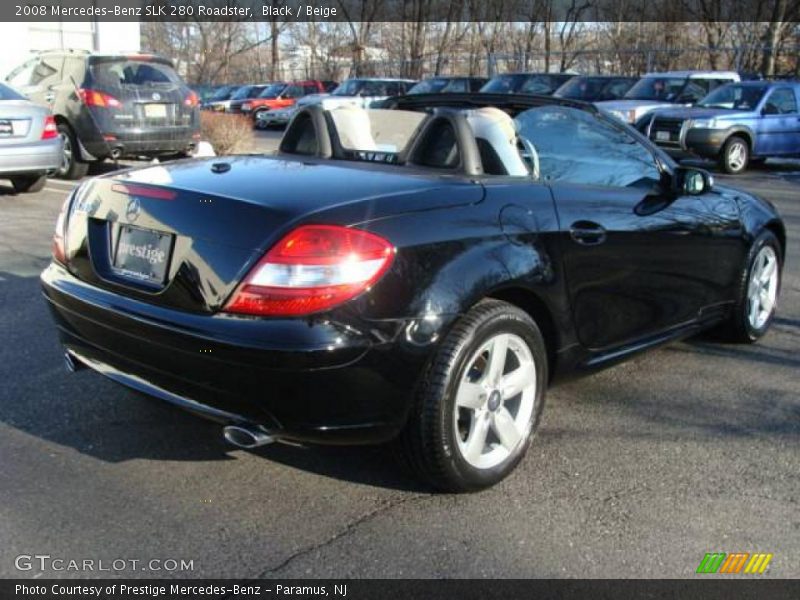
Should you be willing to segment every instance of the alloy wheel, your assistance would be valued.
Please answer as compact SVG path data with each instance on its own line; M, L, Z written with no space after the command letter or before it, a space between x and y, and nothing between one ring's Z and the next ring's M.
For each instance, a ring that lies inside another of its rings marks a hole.
M735 172L741 170L746 166L747 158L747 148L743 142L736 141L729 146L727 159L730 170Z
M58 170L58 174L62 175L68 172L73 160L73 150L70 136L66 132L62 131L59 134L63 143L62 164Z
M474 467L481 469L490 469L504 462L520 444L524 442L530 433L531 416L534 410L537 376L536 369L531 350L521 337L508 333L502 333L489 338L469 359L465 371L456 391L454 416L458 450L464 460Z
M770 246L766 245L759 251L754 260L748 285L748 299L747 316L750 326L755 330L760 330L769 319L776 304L779 274L778 269L778 259L775 250Z

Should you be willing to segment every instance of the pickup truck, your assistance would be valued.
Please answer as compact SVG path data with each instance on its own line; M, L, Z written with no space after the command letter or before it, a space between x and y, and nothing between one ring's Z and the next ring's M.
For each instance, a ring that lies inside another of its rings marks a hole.
M754 81L725 85L712 92L693 107L656 111L643 126L643 132L654 142L676 158L691 156L716 159L724 172L731 174L742 173L750 163L762 161L770 157L785 157L800 156L800 114L797 109L800 102L800 82L774 82Z

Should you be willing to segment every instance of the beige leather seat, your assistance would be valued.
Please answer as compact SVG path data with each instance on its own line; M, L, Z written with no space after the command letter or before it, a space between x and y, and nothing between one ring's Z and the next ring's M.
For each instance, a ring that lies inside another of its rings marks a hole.
M528 176L530 172L520 155L518 147L518 138L514 121L506 112L494 107L485 107L467 112L467 120L478 143L485 171L491 174L505 174L513 176ZM504 169L505 173L494 172Z

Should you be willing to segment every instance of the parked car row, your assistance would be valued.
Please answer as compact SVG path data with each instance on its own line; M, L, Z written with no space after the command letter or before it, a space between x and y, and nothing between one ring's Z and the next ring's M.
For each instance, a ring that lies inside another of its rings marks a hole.
M40 117L50 115L47 136L54 126L58 142L50 141L45 154L60 146L60 160L43 166L39 156L31 161L31 168L12 179L17 190L35 188L42 175L50 170L67 179L77 179L86 174L89 163L109 158L175 156L190 154L200 137L199 109L250 116L256 129L287 125L300 108L316 103L327 109L343 106L377 108L398 95L476 93L544 95L595 103L597 108L633 126L677 159L694 156L718 160L724 172L741 173L749 164L774 156L800 156L799 84L789 81L743 81L734 71L676 71L646 74L642 78L561 73L505 73L488 79L468 76L437 76L417 82L412 79L360 77L341 82L314 80L270 82L189 88L168 59L147 53L105 54L71 50L43 51L16 68L5 78L9 89L0 95L0 142L8 153L15 143L30 143ZM33 115L32 105L44 106L45 112ZM7 160L3 173L7 174L13 163ZM24 105L25 97L34 104Z
M58 158L45 164L33 160L31 170L15 187L32 189L37 186L35 178L50 170L67 179L79 179L87 173L89 163L109 158L184 155L191 152L199 139L199 96L179 77L169 59L146 53L118 54L96 53L78 50L56 50L39 53L13 70L5 79L6 84L31 103L25 103L7 92L9 99L0 99L0 137L4 146L10 147L14 142L27 143L40 132L45 139L58 138ZM46 130L39 123L47 118ZM44 110L34 111L33 105L37 105ZM41 153L52 155L51 148Z

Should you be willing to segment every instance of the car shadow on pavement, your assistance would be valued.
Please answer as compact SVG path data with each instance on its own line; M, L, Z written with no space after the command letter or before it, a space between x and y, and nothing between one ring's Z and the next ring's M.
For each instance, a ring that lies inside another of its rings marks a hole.
M51 452L53 445L71 448L80 453L110 463L118 463L138 459L158 461L232 461L245 453L289 467L337 479L405 491L421 491L421 487L401 470L385 447L303 447L284 444L273 444L249 451L234 448L223 440L221 425L202 419L161 401L127 389L88 369L72 373L66 371L56 329L41 295L37 277L22 277L0 270L0 382L0 423L44 442L37 452Z
M586 380L567 384L564 393L556 391L560 398L569 398L567 412L600 411L624 414L630 426L625 433L588 431L569 424L549 432L557 437L569 436L642 438L666 441L762 438L782 438L800 441L800 406L797 402L797 391L791 374L800 370L800 361L794 352L769 344L771 332L760 345L749 346L711 342L702 337L685 340L639 356L623 364L601 372Z

